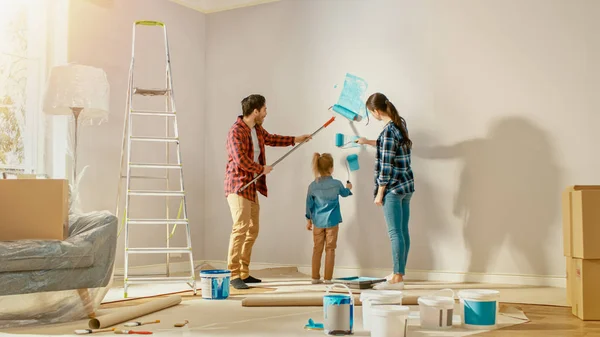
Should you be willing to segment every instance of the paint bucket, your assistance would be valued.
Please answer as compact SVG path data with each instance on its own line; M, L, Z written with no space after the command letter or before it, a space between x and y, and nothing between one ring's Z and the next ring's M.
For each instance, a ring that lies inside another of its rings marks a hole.
M229 294L231 271L227 270L204 270L200 272L201 282L201 291L203 299L216 300L221 300L229 298Z
M478 330L481 329L492 329L496 327L499 309L499 305L498 301L499 297L499 291L486 289L470 289L458 291L458 296L460 300L460 307L462 324L465 328Z
M349 167L350 171L354 171L359 170L358 154L352 154L347 156L347 160Z
M401 291L393 290L366 290L361 292L360 297L362 304L363 328L366 331L370 331L371 327L371 310L374 305L381 305L385 304L392 305L401 305L402 303L403 294Z
M429 296L422 296L418 298L418 302L420 310L420 324L423 329L448 329L452 327L453 323L453 316L455 300L454 299L454 292L450 289L443 289ZM443 296L437 295L443 292L450 292L451 296Z
M371 310L372 315L371 332L370 337L406 337L407 323L410 309L406 306L394 305L374 305Z
M345 285L337 283L327 287L327 291L323 299L324 321L324 333L327 335L349 335L353 334L354 310L354 299L351 290ZM349 294L330 294L329 290L335 287L342 287L347 289Z

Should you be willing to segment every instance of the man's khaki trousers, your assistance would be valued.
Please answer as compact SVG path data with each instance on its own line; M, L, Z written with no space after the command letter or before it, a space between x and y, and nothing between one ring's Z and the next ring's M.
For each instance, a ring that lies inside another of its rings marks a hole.
M249 267L253 245L259 233L259 210L258 195L255 203L236 194L230 194L227 198L231 213L233 222L232 232L230 238L228 257L228 268L231 272L231 280L238 278L244 279L249 276Z

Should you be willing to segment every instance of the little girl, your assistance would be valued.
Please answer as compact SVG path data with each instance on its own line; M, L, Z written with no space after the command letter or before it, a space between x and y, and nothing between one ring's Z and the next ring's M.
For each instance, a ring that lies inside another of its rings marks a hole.
M312 260L312 284L321 283L320 276L320 271L322 254L324 249L326 253L324 277L325 283L331 283L333 273L339 224L342 220L339 202L339 196L346 197L352 195L351 191L352 185L348 182L345 187L341 181L332 178L333 169L334 163L331 154L327 153L321 154L315 152L312 163L315 180L309 185L307 194L306 207L307 230L312 230L314 244Z

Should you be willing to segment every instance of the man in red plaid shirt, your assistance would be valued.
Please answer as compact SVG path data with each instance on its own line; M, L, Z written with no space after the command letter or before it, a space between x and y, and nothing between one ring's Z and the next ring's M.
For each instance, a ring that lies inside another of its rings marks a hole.
M259 203L257 191L267 197L266 175L272 171L272 167L266 165L265 152L265 145L282 147L295 145L308 139L311 135L306 135L295 137L270 134L261 126L267 114L266 101L263 96L255 94L243 99L241 103L243 113L230 128L227 139L228 162L226 167L225 186L225 194L232 214L233 224L228 253L228 268L231 272L231 285L237 289L248 289L247 283L258 283L262 281L249 275L249 266L253 244L256 240L259 230ZM261 173L265 173L258 180L242 191L238 191Z

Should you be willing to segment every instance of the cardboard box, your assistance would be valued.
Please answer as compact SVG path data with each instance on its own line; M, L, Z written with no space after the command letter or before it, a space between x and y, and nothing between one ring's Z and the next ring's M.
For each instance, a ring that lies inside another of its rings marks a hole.
M600 286L600 260L597 259L593 260L573 258L571 263L572 287L572 295L571 299L572 305L572 313L579 318L586 321L600 321Z
M69 190L67 180L59 179L9 179L0 181L0 241L29 240L65 240L68 236L68 222Z
M593 243L600 241L600 208L598 211L596 205L600 205L600 185L575 185L567 187L563 192L562 197L563 249L564 256L582 258L600 259L600 246Z
M574 270L572 264L573 258L569 257L566 257L566 294L567 304L572 307L572 296L573 298L572 287L573 277L572 273Z

